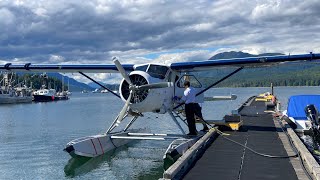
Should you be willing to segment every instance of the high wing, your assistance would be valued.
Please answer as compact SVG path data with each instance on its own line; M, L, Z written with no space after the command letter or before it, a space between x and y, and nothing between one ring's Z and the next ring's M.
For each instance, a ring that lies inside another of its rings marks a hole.
M218 67L226 67L235 66L242 67L240 66L249 67L254 67L267 66L284 62L305 61L309 61L316 60L320 59L320 54L309 53L311 54L288 55L276 56L250 57L246 58L221 59L215 60L208 60L188 62L182 62L172 63L168 65L172 70L177 71L197 71L206 70ZM83 64L79 65L65 64L33 64L29 63L25 64L14 64L8 63L4 65L0 65L0 71L21 71L52 72L76 72L99 73L119 73L119 72L116 66L112 64L107 65L103 64ZM122 64L125 71L134 71L136 65L132 64Z
M196 71L207 70L212 68L221 67L228 67L232 66L239 67L243 66L246 67L254 67L269 66L275 64L286 62L303 61L310 61L320 59L320 54L315 54L312 53L308 54L292 55L270 56L253 57L243 58L224 59L212 60L201 61L185 62L181 62L173 63L170 65L171 69L178 71Z
M31 63L15 65L15 64L8 63L4 65L0 65L0 70L11 71L19 71L23 72L23 71L50 72L61 72L70 73L77 72L98 73L120 73L115 65L92 64L70 65L72 64L31 64ZM125 71L129 71L129 72L134 70L134 64L122 64L122 68L123 67Z

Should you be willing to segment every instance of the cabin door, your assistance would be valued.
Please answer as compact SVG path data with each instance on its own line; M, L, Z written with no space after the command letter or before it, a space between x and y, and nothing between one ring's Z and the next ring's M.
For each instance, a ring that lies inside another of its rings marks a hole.
M191 87L193 87L196 91L196 93L198 93L204 89L201 83L197 79L194 75L190 74L185 74L181 76L180 76L178 80L175 83L175 96L182 97L185 89L184 87L184 83L187 79L190 83ZM197 96L196 97L196 102L199 103L203 103L204 101L204 95L203 93Z

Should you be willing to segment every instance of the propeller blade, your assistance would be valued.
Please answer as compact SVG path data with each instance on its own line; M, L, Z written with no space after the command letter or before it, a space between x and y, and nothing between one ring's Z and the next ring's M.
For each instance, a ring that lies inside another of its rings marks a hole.
M142 85L137 87L137 89L141 90L150 89L162 88L171 87L173 86L173 83L171 82L159 82L161 83L157 83Z
M119 123L123 120L123 116L124 117L129 105L133 92L131 91L130 90L130 94L124 106L120 112L118 118L117 123Z
M118 59L115 57L114 56L113 61L118 70L121 74L123 78L127 81L129 85L132 85L132 83L129 77L122 66Z

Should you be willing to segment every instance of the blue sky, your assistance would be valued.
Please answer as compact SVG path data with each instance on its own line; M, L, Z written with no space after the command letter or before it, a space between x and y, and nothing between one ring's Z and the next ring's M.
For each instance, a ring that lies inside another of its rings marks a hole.
M12 62L17 63L79 63L110 64L112 56L118 56L122 63L144 63L152 61L169 63L179 61L190 61L207 59L220 52L235 50L257 54L269 52L278 52L288 54L319 52L320 32L320 0L303 1L299 0L261 0L257 1L247 0L207 0L199 0L195 1L181 0L93 0L89 1L69 0L0 0L0 63Z

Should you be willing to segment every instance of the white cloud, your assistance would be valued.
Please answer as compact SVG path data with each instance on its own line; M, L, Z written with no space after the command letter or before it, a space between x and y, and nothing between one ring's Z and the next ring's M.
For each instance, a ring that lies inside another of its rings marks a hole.
M47 10L43 8L40 7L36 9L35 8L34 13L39 16L48 17L47 12Z
M54 54L50 55L50 57L49 62L54 63L60 63L64 61L66 59L64 57L57 55L52 55Z
M175 62L194 61L200 61L207 60L216 53L214 51L206 50L195 50L193 51L189 51L178 53L163 54L161 55L157 58L152 61L154 63L169 64Z
M0 25L2 28L6 28L6 26L10 26L10 25L14 24L15 18L14 14L12 12L5 8L0 8Z
M120 74L116 73L117 74L103 73L87 73L85 74L97 81L100 82L107 84L120 84L121 80L122 80L122 76ZM64 75L74 79L80 82L85 83L87 84L93 82L90 80L78 73L73 73L71 74L62 74Z
M267 17L271 15L275 15L281 13L281 7L280 9L281 0L270 0L272 1L263 2L262 0L262 3L257 5L253 10L252 12L252 16L251 18L255 20L259 20L265 18L263 17Z
M205 31L203 32L208 31L210 32L214 27L212 23L202 23L198 24L192 25L186 28L187 29L191 31L195 31L198 32Z
M147 58L146 54L161 54L154 62L168 62L198 60L207 59L216 53L228 50L236 50L254 53L276 52L293 54L298 53L319 52L320 44L320 25L316 22L320 22L320 0L314 0L303 1L297 0L264 0L254 1L240 0L236 1L230 0L219 0L215 1L203 0L196 1L180 0L175 1L159 0L97 0L80 2L77 0L1 0L0 5L0 59L5 62L58 63L77 63L112 64L111 57L117 55L122 63L143 63L150 62L151 58ZM100 79L107 78L104 76L96 76ZM173 50L182 50L173 54ZM216 49L211 51L205 49Z

